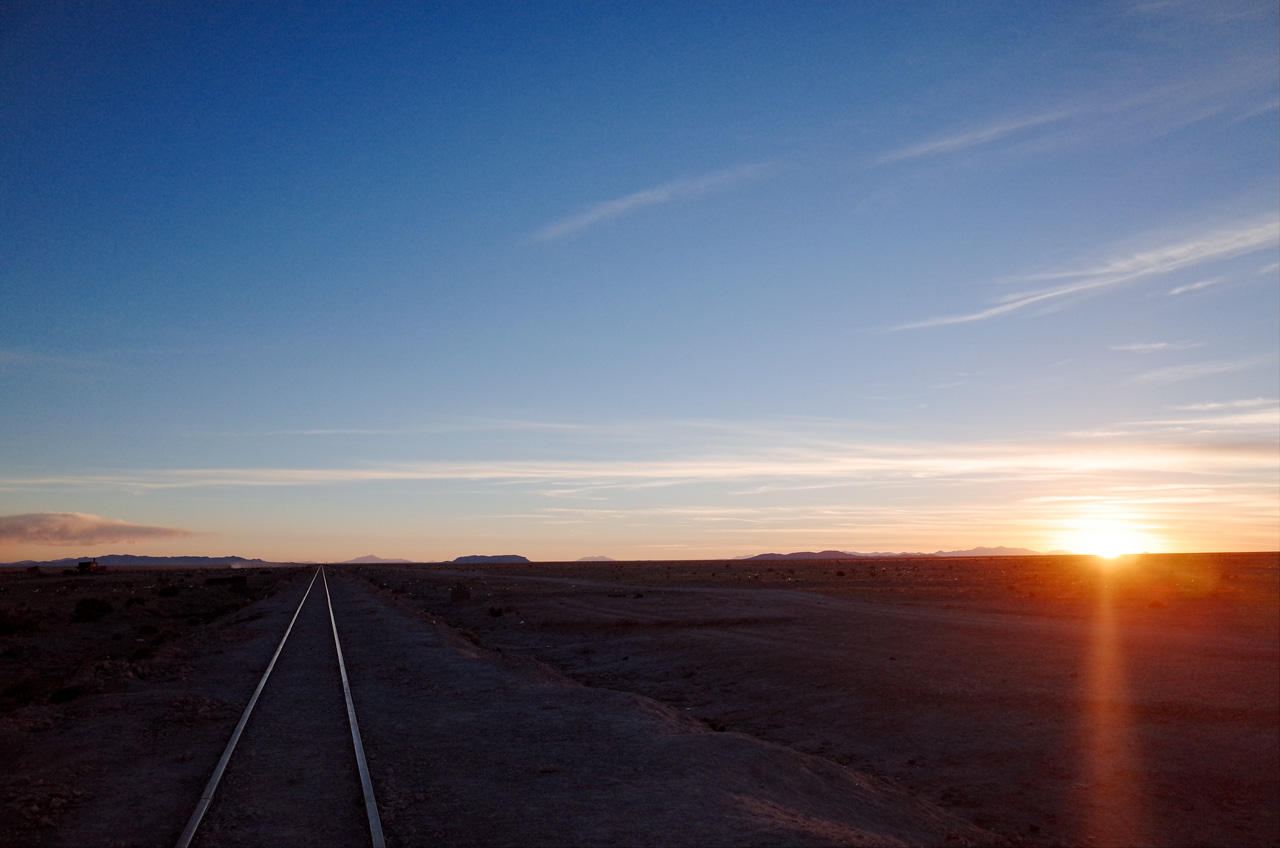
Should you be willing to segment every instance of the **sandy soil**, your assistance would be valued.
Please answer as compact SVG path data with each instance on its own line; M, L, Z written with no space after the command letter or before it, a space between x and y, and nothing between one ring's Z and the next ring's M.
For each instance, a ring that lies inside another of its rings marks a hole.
M537 658L586 684L643 694L707 723L812 753L887 780L1013 840L1033 844L1276 845L1280 843L1280 576L1277 555L1148 556L1102 566L1092 557L797 563L578 564L486 567L485 573L371 568L365 575L389 591L435 613L491 649ZM447 586L462 579L472 590L470 603L448 604Z
M148 845L175 842L254 685L252 668L261 674L293 611L273 591L298 579L295 572L165 571L120 570L101 576L67 578L0 572L0 617L14 625L0 640L0 676L4 709L0 717L0 815L0 843L7 845ZM110 598L113 609L97 621L74 621L75 605L86 598ZM246 587L204 583L208 578L246 576ZM130 596L146 600L147 604L126 604Z
M631 694L583 686L542 664L482 650L449 627L384 595L366 581L337 577L331 581L363 732L389 844L494 845L989 845L995 836L905 792L830 761L740 734L716 732L662 704ZM119 678L64 703L20 706L0 723L6 748L14 752L2 778L15 825L0 840L13 845L162 845L175 840L303 589L300 573L284 590L157 651L145 677ZM313 593L254 714L197 844L360 844L360 805L323 607ZM32 586L7 585L10 596Z
M1280 570L1277 556L1144 557L1105 571L1083 558L790 563L537 564L463 573L441 566L348 568L334 583L337 612L389 844L952 844L956 843L1280 845ZM173 844L302 592L303 571L251 572L243 587L203 583L225 572L155 572L67 578L0 572L0 810L3 844ZM305 638L274 698L298 703L331 686ZM251 786L248 774L228 778L227 808L216 811L203 845L241 842L252 819L231 794ZM316 724L284 747L304 760L302 740L339 734L334 704L314 709ZM276 782L300 792L307 776L347 769L337 762L279 771ZM113 607L96 622L72 621L77 600L109 597ZM160 645L126 641L145 625L167 634ZM451 601L450 587L462 580L471 598ZM244 762L281 760L265 747Z
M353 696L362 710L361 727L389 844L562 846L567 845L944 845L991 844L994 836L905 792L827 760L738 733L718 733L662 703L635 694L577 684L542 664L485 650L428 617L387 601L357 584L334 595L353 678Z

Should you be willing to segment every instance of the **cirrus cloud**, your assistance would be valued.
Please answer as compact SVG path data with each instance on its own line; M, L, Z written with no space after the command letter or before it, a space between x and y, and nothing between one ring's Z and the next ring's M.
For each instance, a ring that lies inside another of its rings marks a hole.
M876 164L884 165L912 159L949 153L991 143L1011 134L1042 125L1060 122L1074 116L1069 112L1060 111L1002 122L913 145L894 151L881 157Z
M61 546L89 544L123 543L187 537L193 534L185 529L142 525L83 513L30 513L0 517L0 544L27 544Z
M1280 219L1269 217L1264 220L1248 222L1160 245L1152 249L1132 253L1095 265L1074 270L1033 274L1015 278L1014 282L1034 284L1048 282L1049 286L1005 295L995 300L997 304L973 313L934 318L898 326L893 330L922 329L983 321L1004 316L1031 306L1045 306L1062 298L1094 292L1137 280L1164 275L1204 264L1228 260L1255 252L1275 248L1280 242Z
M610 200L597 203L576 214L555 221L545 226L527 239L527 243L556 241L576 234L583 230L628 214L646 207L665 204L702 195L714 190L760 177L773 168L769 164L753 163L692 178L672 181Z

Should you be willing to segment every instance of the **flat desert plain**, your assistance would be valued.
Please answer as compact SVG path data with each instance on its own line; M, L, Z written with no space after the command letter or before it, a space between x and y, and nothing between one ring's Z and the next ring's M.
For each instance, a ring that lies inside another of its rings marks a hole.
M1269 553L1089 557L897 558L820 561L620 562L332 567L335 606L389 844L761 844L1280 845L1280 555ZM250 570L124 569L93 577L0 572L0 814L0 844L172 844L302 592L311 568ZM236 818L226 813L202 844L236 843Z

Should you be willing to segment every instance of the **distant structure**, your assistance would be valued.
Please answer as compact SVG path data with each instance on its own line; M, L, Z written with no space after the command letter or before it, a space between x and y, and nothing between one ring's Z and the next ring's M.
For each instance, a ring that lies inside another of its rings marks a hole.
M78 564L78 572L82 574L97 573L104 571L104 567L97 562L95 558L87 561L80 561Z

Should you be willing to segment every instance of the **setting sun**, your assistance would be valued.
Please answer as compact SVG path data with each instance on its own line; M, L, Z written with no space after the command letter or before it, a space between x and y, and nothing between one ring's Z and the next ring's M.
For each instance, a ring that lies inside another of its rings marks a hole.
M1138 546L1132 543L1124 535L1100 535L1084 540L1077 549L1080 553L1093 554L1103 558L1111 559L1130 553L1137 552Z
M1131 528L1120 522L1091 522L1084 523L1067 533L1064 539L1064 548L1078 554L1088 554L1110 559L1129 554L1158 550L1159 546L1149 534Z

